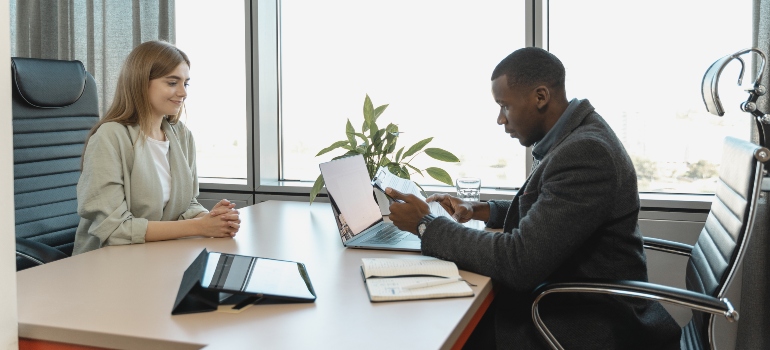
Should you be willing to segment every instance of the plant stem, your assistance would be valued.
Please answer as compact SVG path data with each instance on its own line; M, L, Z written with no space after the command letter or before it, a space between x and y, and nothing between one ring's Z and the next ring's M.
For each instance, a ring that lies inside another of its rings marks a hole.
M405 164L410 164L413 159L420 154L424 152L422 151L420 151L418 152L411 157L409 161L405 162Z

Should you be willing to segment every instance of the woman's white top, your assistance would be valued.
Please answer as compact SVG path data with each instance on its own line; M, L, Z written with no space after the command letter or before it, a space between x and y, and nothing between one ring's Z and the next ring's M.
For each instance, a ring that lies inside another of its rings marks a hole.
M163 207L165 207L169 200L171 187L170 184L171 178L168 154L170 143L169 141L161 141L148 137L147 138L147 145L157 169L162 189Z

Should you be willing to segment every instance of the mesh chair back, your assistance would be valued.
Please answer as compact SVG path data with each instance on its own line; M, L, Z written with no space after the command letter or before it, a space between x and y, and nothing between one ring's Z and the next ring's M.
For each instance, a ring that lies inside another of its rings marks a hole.
M99 112L96 85L93 77L84 68L81 62L22 58L12 58L12 93L14 164L14 191L16 235L51 246L68 255L72 253L75 231L79 221L76 198L76 185L78 181L81 155L86 137L90 129L99 119ZM17 257L17 270L29 267L30 263Z
M748 241L753 221L757 198L762 177L761 173L763 166L753 155L759 146L750 142L729 137L725 141L715 197L705 224L693 249L687 265L686 278L687 289L720 298L724 297L725 292L743 255L745 246ZM683 340L688 348L700 348L700 344L709 344L712 337L714 315L694 311L692 320L683 330Z

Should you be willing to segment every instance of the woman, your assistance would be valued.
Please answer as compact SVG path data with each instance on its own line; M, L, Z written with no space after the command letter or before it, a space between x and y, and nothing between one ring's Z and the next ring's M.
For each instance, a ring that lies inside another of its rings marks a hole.
M120 73L113 103L107 113L90 131L82 157L82 171L77 187L78 212L81 218L76 233L73 255L110 245L130 244L172 239L188 236L234 237L240 226L239 214L232 203L223 199L209 212L196 201L199 193L195 159L196 155L192 134L179 120L187 92L190 63L188 57L180 50L166 42L152 41L137 46L128 56Z

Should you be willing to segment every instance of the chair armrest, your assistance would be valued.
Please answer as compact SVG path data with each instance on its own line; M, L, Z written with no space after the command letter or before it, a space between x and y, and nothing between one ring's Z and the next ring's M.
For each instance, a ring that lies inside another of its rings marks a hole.
M535 324L541 334L553 349L564 349L545 325L539 314L538 307L540 300L548 294L557 293L596 293L639 298L667 302L704 312L721 315L731 322L738 320L739 315L727 298L718 299L711 296L683 289L646 282L621 280L607 281L573 282L543 284L535 289L535 299L532 305L532 317Z
M645 248L679 255L690 256L693 248L693 246L687 244L661 239L649 237L644 237L643 240Z
M40 265L68 257L67 255L55 248L17 236L16 239L16 256L29 260L38 265Z

